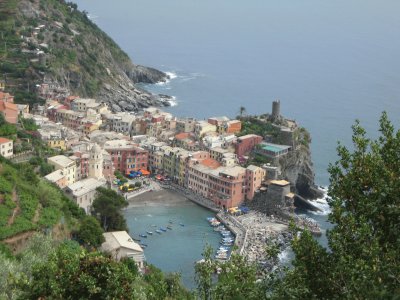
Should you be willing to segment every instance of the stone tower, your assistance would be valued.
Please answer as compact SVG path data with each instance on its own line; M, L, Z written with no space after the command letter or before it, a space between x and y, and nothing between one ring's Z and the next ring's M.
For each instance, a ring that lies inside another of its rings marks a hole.
M103 174L103 159L102 150L98 144L96 144L91 148L90 152L89 163L89 176L87 177L91 178L100 179L104 177Z
M275 100L274 102L273 100L272 107L272 114L271 116L274 121L279 120L280 118L280 100Z

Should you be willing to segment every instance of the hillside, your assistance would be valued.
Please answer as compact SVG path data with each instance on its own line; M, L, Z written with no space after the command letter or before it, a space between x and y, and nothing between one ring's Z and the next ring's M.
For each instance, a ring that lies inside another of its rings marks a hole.
M133 64L127 54L120 49L118 45L89 19L86 12L79 11L76 4L58 0L5 0L0 2L0 71L6 83L6 89L16 95L16 101L22 103L34 103L41 100L37 94L38 90L36 85L46 82L50 90L45 92L52 95L69 93L85 97L94 97L109 104L114 111L135 111L150 105L168 105L168 99L153 95L136 87L135 84L140 82L153 83L167 80L167 75L157 70Z

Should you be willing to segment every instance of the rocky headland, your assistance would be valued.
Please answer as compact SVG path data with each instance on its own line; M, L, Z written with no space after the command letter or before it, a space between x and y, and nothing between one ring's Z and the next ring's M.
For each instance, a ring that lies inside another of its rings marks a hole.
M79 10L76 4L70 2L50 0L46 1L42 0L6 0L0 3L0 23L2 29L1 42L9 46L0 50L0 57L3 57L0 70L5 76L6 89L15 95L16 102L32 104L39 102L45 97L60 94L78 95L82 97L89 97L108 103L113 111L138 111L145 107L152 106L169 106L171 98L166 95L155 95L138 87L138 83L150 83L165 82L169 78L167 74L153 68L134 64L131 59L116 43L91 20L87 12ZM38 86L44 83L50 87L46 95L38 93Z

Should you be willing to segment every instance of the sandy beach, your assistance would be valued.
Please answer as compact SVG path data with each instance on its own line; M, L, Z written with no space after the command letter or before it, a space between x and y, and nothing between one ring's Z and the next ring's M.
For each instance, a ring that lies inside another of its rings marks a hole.
M195 205L188 200L185 196L179 193L169 190L163 189L155 191L147 191L129 199L128 200L129 203L128 208L134 207L153 206L172 206L185 204L190 205Z

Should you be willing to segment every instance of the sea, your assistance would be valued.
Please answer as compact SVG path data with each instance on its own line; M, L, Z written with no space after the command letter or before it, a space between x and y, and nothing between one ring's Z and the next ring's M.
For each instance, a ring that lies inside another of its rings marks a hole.
M399 128L400 104L400 0L338 0L332 1L310 0L253 0L249 1L229 0L170 0L166 1L152 0L141 1L135 0L108 1L104 0L76 0L80 9L88 12L91 19L123 48L136 64L154 67L171 75L166 83L145 86L148 90L173 96L172 106L166 110L180 117L190 116L202 119L212 116L236 117L241 106L245 107L248 114L270 113L272 100L281 100L281 114L295 120L310 131L312 138L311 150L317 184L324 187L329 185L328 164L337 161L336 149L338 141L351 148L352 126L357 118L373 139L378 136L378 122L382 112L387 111L395 127ZM321 202L322 213L298 212L316 220L325 231L332 226L327 220L328 204ZM189 237L185 247L195 248ZM169 270L166 264L159 263L160 269ZM179 255L169 257L178 264ZM326 246L326 236L319 241ZM204 218L199 211L199 223Z

